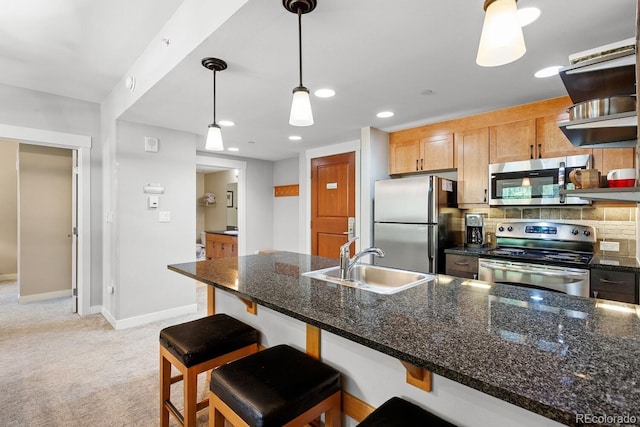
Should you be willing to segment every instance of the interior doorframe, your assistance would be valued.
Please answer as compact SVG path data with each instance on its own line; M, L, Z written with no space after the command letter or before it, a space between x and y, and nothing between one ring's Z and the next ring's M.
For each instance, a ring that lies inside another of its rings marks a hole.
M355 235L359 237L362 226L360 212L360 161L360 141L353 141L319 148L305 151L305 155L301 157L300 172L300 176L304 178L304 185L301 189L300 202L300 211L304 213L305 220L301 222L299 233L300 238L299 248L300 252L311 255L311 160L315 158L351 152L355 152L355 215L356 231ZM356 241L356 251L360 251L360 240Z
M14 140L19 143L76 150L78 158L78 174L77 203L78 213L77 222L78 232L77 265L78 315L90 314L91 253L91 243L90 174L91 170L90 153L93 138L89 136L2 124L0 124L0 137Z
M229 169L238 169L238 197L237 201L238 205L238 231L238 255L245 255L247 246L246 243L247 231L246 216L246 196L247 192L246 183L246 172L247 162L238 160L211 156L200 155L196 154L196 166L207 166L224 168Z

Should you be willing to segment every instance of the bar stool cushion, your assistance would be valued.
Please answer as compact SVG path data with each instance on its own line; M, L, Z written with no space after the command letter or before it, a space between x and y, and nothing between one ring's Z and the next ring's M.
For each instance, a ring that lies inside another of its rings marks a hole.
M165 328L160 333L160 344L166 348L186 366L190 367L258 342L258 331L254 328L225 314L216 314L199 319Z
M393 397L384 403L361 422L357 427L403 427L410 426L433 427L455 427L455 425L450 423L427 411L405 400L398 397Z
M286 345L278 345L240 359L220 367L212 372L210 390L214 393L248 424L255 427L281 426L327 398L341 389L340 375L338 371L306 354Z

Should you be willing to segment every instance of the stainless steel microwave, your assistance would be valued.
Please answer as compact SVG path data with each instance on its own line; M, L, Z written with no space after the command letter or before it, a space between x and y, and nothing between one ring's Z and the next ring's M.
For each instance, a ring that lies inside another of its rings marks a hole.
M561 195L559 190L566 189L566 183L570 182L568 176L572 169L586 169L591 167L591 154L580 155L502 163L489 165L489 204L500 206L535 205L581 205L590 204L591 201L577 197Z

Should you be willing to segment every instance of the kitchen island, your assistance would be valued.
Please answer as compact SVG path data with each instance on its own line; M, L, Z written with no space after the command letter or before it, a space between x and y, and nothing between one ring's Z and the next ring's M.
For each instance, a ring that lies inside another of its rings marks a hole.
M168 269L181 273L229 294L299 321L404 362L429 370L435 374L433 393L412 394L412 398L428 408L435 397L445 399L445 392L439 390L439 381L445 386L447 379L563 424L573 425L592 420L607 424L633 419L640 424L640 306L624 304L601 306L597 300L438 275L436 279L392 295L382 295L304 277L301 273L337 265L337 260L288 252L273 253L171 265ZM486 425L479 413L473 418L460 416L467 408L452 408L435 411L456 424ZM364 388L357 375L349 371L344 385L356 390ZM331 362L331 351L323 347L322 359ZM370 371L371 376L381 375Z

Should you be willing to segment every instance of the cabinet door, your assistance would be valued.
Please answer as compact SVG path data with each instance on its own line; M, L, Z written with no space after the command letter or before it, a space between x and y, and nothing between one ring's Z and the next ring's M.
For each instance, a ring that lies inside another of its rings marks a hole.
M451 254L446 254L446 274L451 276L468 278L477 279L478 275L478 258L474 256Z
M458 152L457 154L458 176L458 191L457 195L459 204L488 204L488 190L489 178L488 174L489 152L489 128L478 129L461 132L455 134L455 138Z
M420 148L420 144L418 140L409 140L411 141L395 142L390 144L389 163L389 174L393 174L415 172L419 170Z
M214 258L215 246L215 241L208 235L207 234L206 241L206 249L205 247L206 254L206 258L209 260Z
M572 155L591 154L591 150L583 148L576 147L572 145L559 128L558 122L564 120L568 120L568 113L547 116L536 119L536 147L538 158L551 158Z
M536 123L535 119L530 119L490 127L490 163L499 163L533 159L536 155L536 140L535 136L536 128Z
M428 171L433 170L454 168L454 154L453 133L446 134L428 137L420 140L420 170Z
M635 148L609 148L607 149L593 149L593 168L597 169L601 172L602 176L606 176L609 171L613 169L626 168L635 168Z

